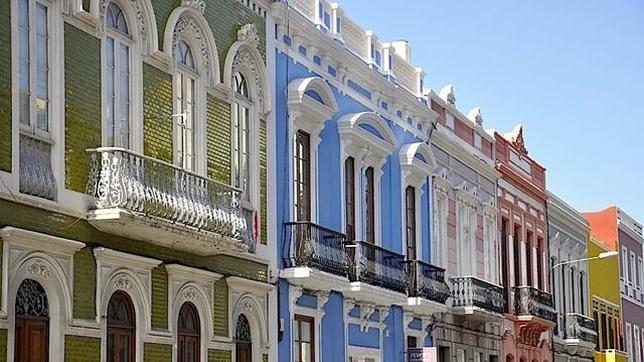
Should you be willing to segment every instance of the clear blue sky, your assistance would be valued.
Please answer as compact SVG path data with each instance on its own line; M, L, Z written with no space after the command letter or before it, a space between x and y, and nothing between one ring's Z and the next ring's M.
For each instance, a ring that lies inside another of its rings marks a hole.
M547 183L550 190L581 211L600 209L616 203L644 224L644 0L520 0L388 0L338 0L349 16L364 28L374 31L382 41L405 39L411 41L413 63L426 71L425 86L437 90L449 83L454 84L458 108L465 114L474 106L482 106L485 128L493 128L505 133L519 122L523 123L528 152L547 168Z

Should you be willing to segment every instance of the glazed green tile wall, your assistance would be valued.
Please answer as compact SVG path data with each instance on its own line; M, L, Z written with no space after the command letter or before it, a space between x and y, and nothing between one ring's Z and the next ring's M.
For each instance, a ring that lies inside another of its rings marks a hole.
M232 360L232 355L231 351L209 349L208 352L208 362L231 362Z
M6 362L7 358L7 330L5 329L0 329L0 362Z
M161 265L152 269L152 327L156 329L168 329L168 276L165 266Z
M144 362L172 362L172 346L170 345L150 343L144 343Z
M143 142L144 154L151 157L171 163L173 162L172 148L173 128L171 115L173 114L173 106L172 79L171 75L147 63L143 63L143 104L144 130Z
M228 336L228 331L229 327L228 322L228 289L226 281L222 278L217 281L214 286L213 307L214 324L213 329L214 334L220 336Z
M11 172L12 145L11 138L12 121L11 98L11 77L12 73L11 66L11 54L10 1L4 1L0 2L0 45L0 80L0 112L0 170L4 171Z
M225 184L230 184L231 180L231 120L230 116L231 109L230 104L211 95L208 95L207 102L207 174L209 178L216 180Z
M100 59L101 45L98 39L65 22L65 165L65 188L80 192L85 192L87 178L89 171L89 158L85 149L101 146L101 64Z
M82 336L66 335L65 338L65 362L100 362L100 354L101 340L97 338L83 337Z
M91 247L86 247L75 253L73 257L74 268L73 273L74 278L73 293L73 312L74 318L83 319L94 319L96 314L95 310L96 282L96 264L93 252Z

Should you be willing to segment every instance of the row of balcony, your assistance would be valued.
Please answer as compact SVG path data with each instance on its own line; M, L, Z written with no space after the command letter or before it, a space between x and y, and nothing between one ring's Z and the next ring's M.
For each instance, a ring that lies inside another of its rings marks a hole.
M285 224L285 234L291 240L283 245L291 248L285 251L284 263L286 268L307 267L348 279L349 282L360 282L405 295L410 298L420 298L444 305L451 296L453 301L452 305L467 314L471 314L474 307L489 313L501 315L504 310L503 288L472 276L460 277L451 279L452 289L445 279L445 270L419 260L406 260L405 256L364 241L347 241L344 234L309 222L290 222Z

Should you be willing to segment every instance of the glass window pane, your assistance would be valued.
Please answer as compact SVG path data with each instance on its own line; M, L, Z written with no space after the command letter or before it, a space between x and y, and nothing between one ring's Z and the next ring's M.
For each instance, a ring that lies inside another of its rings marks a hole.
M48 103L46 100L38 98L36 101L36 106L37 126L39 130L48 131Z
M310 362L312 361L311 356L312 352L310 343L303 343L301 344L302 354L302 362Z
M29 24L29 0L20 0L19 3L19 25L22 26L27 27Z
M107 343L107 361L109 362L113 362L115 358L114 347L115 349L114 342L114 334L109 333L111 334L108 334Z
M30 100L29 93L25 91L20 91L19 96L19 113L20 123L28 125L30 124Z
M306 342L310 342L311 340L311 334L310 332L311 326L310 322L303 322L305 321L301 322L302 332L301 330L302 335L301 340Z

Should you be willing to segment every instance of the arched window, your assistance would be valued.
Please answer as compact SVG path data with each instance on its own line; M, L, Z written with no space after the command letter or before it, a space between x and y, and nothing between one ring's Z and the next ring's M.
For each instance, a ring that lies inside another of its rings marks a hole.
M246 77L242 74L238 72L233 75L232 83L234 94L234 98L232 120L232 146L233 151L232 160L233 186L241 189L243 193L243 200L247 202L251 201L250 195L251 177L251 144L250 140L252 116L251 111L253 105Z
M15 312L15 361L44 361L48 360L49 343L49 311L48 300L44 288L36 281L29 279L25 279L19 286L16 297Z
M178 348L178 362L195 362L200 360L200 322L197 310L192 303L187 302L182 305L179 313L177 330L178 334L177 340Z
M125 292L117 291L112 296L109 302L107 314L107 361L114 362L131 362L135 360L135 311L130 297Z
M197 70L191 50L190 46L185 41L181 40L177 42L175 53L175 69L174 92L175 106L173 120L174 118L175 145L175 164L191 171L195 169L195 124L196 80L198 76Z
M242 313L238 318L236 326L235 339L236 362L252 362L252 348L251 329L248 320Z
M125 13L116 3L110 2L105 11L105 33L103 59L104 69L104 104L104 146L130 148L131 90L131 80L130 72L131 66L130 51L133 41L129 29Z

